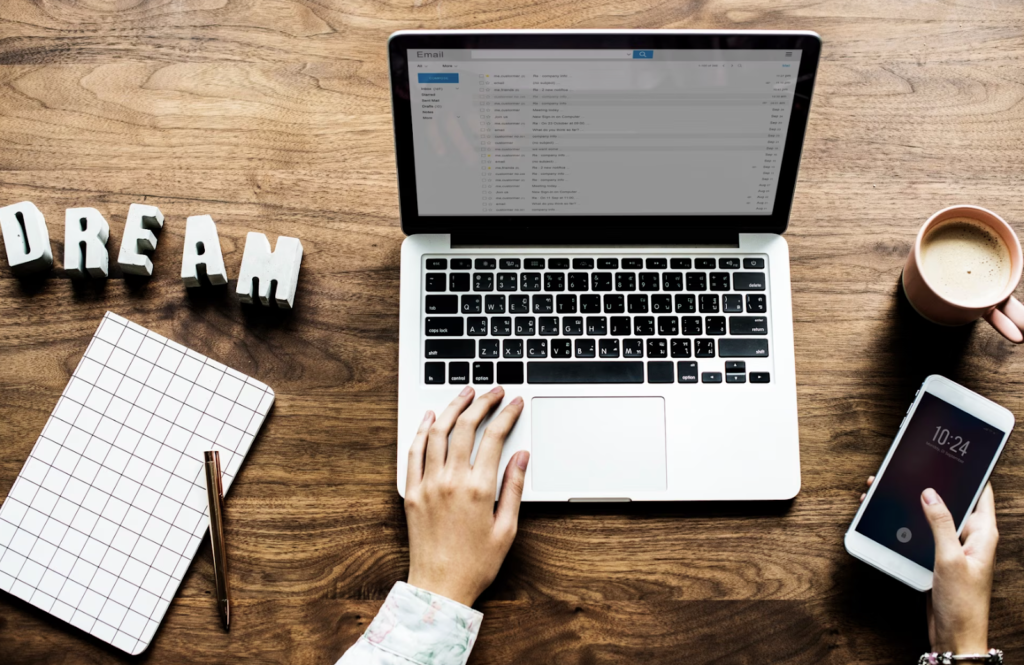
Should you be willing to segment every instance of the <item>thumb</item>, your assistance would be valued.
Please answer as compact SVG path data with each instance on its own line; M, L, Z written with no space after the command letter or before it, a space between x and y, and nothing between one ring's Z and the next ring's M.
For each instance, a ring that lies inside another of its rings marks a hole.
M952 515L940 497L934 489L928 488L923 491L921 497L922 505L932 531L936 550L936 565L939 561L962 556L962 550Z
M518 517L525 481L525 474L531 453L524 450L513 455L506 467L503 479L501 492L496 513L496 526L500 533L510 534L510 540L514 537L517 529Z

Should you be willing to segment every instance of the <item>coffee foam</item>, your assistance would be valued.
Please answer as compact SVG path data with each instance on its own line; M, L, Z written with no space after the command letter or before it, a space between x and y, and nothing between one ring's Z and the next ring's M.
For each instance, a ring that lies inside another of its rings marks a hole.
M1001 295L1011 278L1011 259L1009 249L1001 238L984 223L970 218L952 218L937 225L923 238L921 246L922 272L929 285L941 296L954 303L965 306L974 307L990 305Z

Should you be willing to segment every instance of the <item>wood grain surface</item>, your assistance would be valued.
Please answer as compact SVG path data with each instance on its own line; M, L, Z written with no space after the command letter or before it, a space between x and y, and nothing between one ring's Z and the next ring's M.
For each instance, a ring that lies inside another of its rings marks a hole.
M0 496L6 495L105 310L112 310L272 385L279 397L228 499L228 540L237 619L229 635L218 626L208 543L203 545L150 649L135 660L8 595L0 594L0 661L16 663L333 663L360 634L409 563L404 514L394 486L400 241L385 45L391 31L416 28L739 28L816 30L825 44L790 227L803 487L792 503L613 506L528 505L523 510L519 536L496 582L478 604L487 617L470 663L910 663L927 647L923 596L850 559L841 543L866 475L875 471L920 380L942 372L1024 416L1024 355L984 325L945 330L923 324L897 296L897 279L917 228L934 210L956 203L984 204L1024 231L1024 16L1018 1L658 0L117 0L0 0L0 205L31 199L47 217L57 266L45 279L17 280L0 260ZM242 307L230 287L186 292L178 278L186 216L211 213L219 226L229 276L237 277L246 231L300 237L306 251L293 312ZM109 219L113 255L131 202L157 204L166 215L152 279L124 278L114 266L107 281L72 283L61 269L64 208L93 205ZM1016 434L994 476L1000 531L990 642L1007 650L1007 663L1024 660L1024 451Z

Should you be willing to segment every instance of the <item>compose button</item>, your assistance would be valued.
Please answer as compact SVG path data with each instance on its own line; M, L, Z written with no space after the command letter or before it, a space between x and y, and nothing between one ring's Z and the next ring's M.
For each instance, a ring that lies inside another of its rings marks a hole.
M418 83L423 84L446 83L459 83L459 73L418 73Z
M633 59L653 59L654 54L654 50L633 50Z

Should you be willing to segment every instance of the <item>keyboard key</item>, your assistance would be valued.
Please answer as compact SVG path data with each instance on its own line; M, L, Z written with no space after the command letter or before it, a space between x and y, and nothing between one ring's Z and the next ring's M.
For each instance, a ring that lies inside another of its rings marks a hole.
M690 258L672 258L670 261L670 267L674 270L688 270L692 268L692 262Z
M643 269L643 263L642 259L638 258L628 258L622 260L622 265L623 269L632 270L639 269Z
M553 312L553 296L548 294L544 294L542 295L536 295L532 296L532 312L536 314L549 314Z
M597 361L573 361L567 362L536 361L527 363L527 382L533 384L599 384L622 383L644 383L644 369L643 362L617 362L613 363Z
M675 308L675 313L692 313L696 312L696 299L694 295L690 294L684 294L674 296Z
M474 340L464 339L429 339L425 341L425 358L433 358L470 359L475 357L475 344Z
M681 361L677 363L677 380L679 384L688 383L697 383L698 376L697 375L697 362L690 361L686 362Z
M449 290L455 292L468 292L470 289L470 275L467 273L449 273Z
M670 340L670 352L672 358L687 358L691 357L691 341L686 338L676 338Z
M591 289L594 291L598 291L602 292L611 291L613 287L613 277L611 272L596 272L591 274Z
M647 258L645 263L647 270L662 270L667 269L668 265L667 259L663 258Z
M589 336L602 336L607 334L607 319L603 316L590 316L586 318L586 334Z
M672 362L648 362L648 383L656 384L657 383L674 383L674 370Z
M650 358L663 358L667 357L668 351L668 340L659 338L651 338L646 341L647 357Z
M725 377L727 383L746 383L746 373L726 373Z
M572 341L568 339L555 339L551 341L551 357L556 358L571 358L572 354Z
M504 314L506 310L506 299L504 295L489 295L484 297L484 311L488 314Z
M725 366L726 373L741 373L746 371L746 365L745 361L726 361Z
M726 338L719 341L719 355L724 358L759 357L768 357L769 352L767 339L735 338Z
M548 265L549 269L554 270L567 270L570 266L570 262L568 258L553 258L548 260Z
M734 273L733 280L733 286L735 291L765 291L765 273L761 272L752 273L746 272Z
M726 291L730 290L730 273L714 272L710 274L710 291Z
M725 335L726 331L726 321L724 316L707 316L705 319L705 334L710 335Z
M527 341L527 358L547 358L547 346L548 340L544 339L531 339Z
M511 317L492 317L490 320L490 336L507 336L511 335Z
M623 357L643 357L643 340L639 339L627 339L622 341Z
M529 296L523 295L517 295L515 296L508 296L508 309L509 313L529 313L530 309L529 304Z
M594 259L590 258L574 258L572 261L572 268L575 270L590 270L594 268Z
M426 296L426 303L425 312L428 314L449 314L458 313L458 297L453 295L448 295L440 296L434 295L432 296Z
M477 314L481 313L482 299L480 295L465 295L461 297L461 305L460 309L463 314Z
M425 332L426 336L437 337L459 337L463 336L464 330L464 321L462 317L426 317L425 322Z
M493 270L497 268L497 263L495 259L491 258L479 258L474 261L474 266L476 270Z
M599 340L599 356L602 358L617 358L620 356L619 345L619 340L614 338L607 338Z
M518 359L523 357L523 340L514 339L503 340L502 347L502 357L508 359Z
M580 313L589 314L599 314L601 311L601 300L599 295L586 294L586 295L579 295L580 309Z
M670 295L658 294L650 296L650 304L651 312L658 314L663 313L668 313L672 312L672 298Z
M706 273L700 272L691 272L686 274L686 285L687 291L703 291L707 290L706 285Z
M743 267L746 269L764 269L765 263L763 258L745 258L743 261Z
M767 372L750 372L750 383L770 383L770 374Z
M426 270L446 270L448 264L447 259L441 258L427 258L426 261Z
M471 269L472 265L471 259L465 258L452 258L451 261L451 270L467 270Z
M739 258L723 258L719 260L719 269L740 269L740 262Z
M716 268L716 260L713 258L697 258L695 261L695 265L697 269L710 269L712 270Z
M626 316L622 317L610 317L610 334L614 336L625 336L631 334L631 322L630 317Z
M559 292L565 290L565 273L544 273L544 290L547 291Z
M634 335L641 336L649 336L654 335L655 328L654 317L643 317L639 316L634 318Z
M520 289L523 291L541 291L541 274L524 272L520 274Z
M742 295L729 294L729 295L722 295L723 305L723 311L727 313L741 313L743 309Z
M489 339L479 341L479 358L498 358L499 354L499 340Z
M528 258L524 260L524 268L527 270L541 270L545 269L545 259L541 258Z
M581 291L587 291L589 287L589 273L576 272L568 273L568 290L576 292Z
M502 272L497 274L497 290L505 292L513 291L517 291L517 284L518 276L516 273L506 272Z
M722 383L722 374L719 372L703 372L701 376L702 380L702 383Z
M457 385L468 384L470 379L470 362L450 362L448 369L448 380L449 384Z
M729 318L729 329L730 335L744 336L753 335L767 335L767 317L760 317L734 316Z
M467 317L467 335L472 336L482 336L486 335L488 331L487 318L485 317Z
M493 382L494 362L473 362L473 384L492 384Z
M766 296L759 294L746 295L746 307L748 313L766 313Z
M503 258L499 260L499 265L501 269L506 270L519 270L521 263L520 259L516 258Z
M636 273L615 273L615 287L616 291L636 291Z
M563 317L562 322L562 333L566 335L578 336L583 334L583 321L582 317Z
M432 385L445 383L445 362L427 362L425 365L424 379L426 384Z
M715 340L709 338L707 339L699 339L695 340L695 356L699 358L702 357L715 357Z
M699 305L701 313L719 313L719 296L716 294L703 294L699 296Z
M556 297L556 309L559 314L574 314L577 310L577 296L573 294L561 294Z
M596 355L596 340L592 339L579 339L575 341L575 354L577 358L594 358Z
M678 319L674 316L660 316L657 318L658 334L662 336L675 336L679 334Z
M446 278L444 274L436 273L434 274L427 274L425 280L425 290L428 292L444 292L446 289Z
M558 317L539 317L538 321L539 333L541 335L553 336L558 334L559 324Z
M662 274L662 289L665 291L683 291L683 274L676 272L667 272Z
M497 362L497 384L504 385L523 384L524 380L524 371L522 362Z
M599 258L597 261L597 268L604 270L613 270L618 269L619 265L618 259L614 258Z
M641 272L639 275L639 287L641 291L659 291L659 277L658 273Z
M616 313L623 313L625 309L624 295L620 294L608 294L604 296L604 312L609 314Z
M534 317L516 317L514 321L515 331L515 336L532 336L536 334L536 322Z
M632 294L628 296L628 313L648 313L648 296L644 294Z
M701 335L703 330L703 323L701 317L697 316L691 317L685 317L681 317L681 326L682 334L685 335L692 336Z

